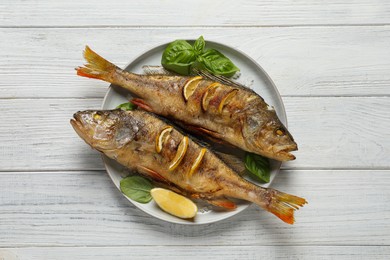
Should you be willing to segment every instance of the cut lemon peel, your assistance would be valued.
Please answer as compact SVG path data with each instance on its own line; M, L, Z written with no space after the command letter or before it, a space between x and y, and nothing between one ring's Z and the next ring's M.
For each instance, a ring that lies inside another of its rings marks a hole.
M221 84L217 82L215 82L207 86L202 98L202 109L205 111L207 111L210 99L209 97L210 93L209 92L214 89L220 86Z
M237 94L238 90L239 89L234 89L232 90L223 97L219 105L218 110L219 113L222 113L222 111L225 105Z
M171 171L175 170L182 160L183 159L188 147L189 143L189 138L186 136L185 136L180 143L177 150L176 154L174 158L171 162L169 166L169 171Z
M201 163L204 156L207 150L206 148L202 148L194 162L189 172L189 177L191 177L195 171L199 168L200 164Z
M172 126L168 126L164 128L163 129L156 137L156 141L155 144L156 152L159 153L163 150L162 149L163 145L169 136L169 135L173 128Z
M183 94L185 101L188 101L189 97L194 93L199 84L202 79L202 77L201 76L197 76L188 80L185 85L183 89Z

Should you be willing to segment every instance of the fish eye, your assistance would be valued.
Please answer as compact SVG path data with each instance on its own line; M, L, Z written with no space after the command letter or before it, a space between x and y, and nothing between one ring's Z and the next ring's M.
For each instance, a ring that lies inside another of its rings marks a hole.
M98 111L94 112L92 116L94 121L97 123L98 123L106 119L106 118L105 114L101 111Z
M93 118L96 122L97 121L101 119L101 115L100 115L97 113L96 112L93 116Z
M283 130L279 128L277 129L276 129L275 133L277 134L275 135L282 136L285 134L284 130Z

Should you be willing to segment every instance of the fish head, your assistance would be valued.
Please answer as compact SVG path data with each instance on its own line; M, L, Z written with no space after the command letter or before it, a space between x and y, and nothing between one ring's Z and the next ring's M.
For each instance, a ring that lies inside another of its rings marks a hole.
M107 151L117 149L132 140L134 136L133 129L125 126L126 120L121 120L126 113L131 113L131 111L113 110L100 111L92 110L85 111L80 111L74 114L70 122L73 127L79 136L94 148L100 151Z
M295 156L289 152L299 149L292 136L287 129L278 118L275 111L268 111L263 115L256 113L249 115L246 119L246 123L243 132L244 137L249 147L251 147L254 152L270 158L282 161L294 160Z

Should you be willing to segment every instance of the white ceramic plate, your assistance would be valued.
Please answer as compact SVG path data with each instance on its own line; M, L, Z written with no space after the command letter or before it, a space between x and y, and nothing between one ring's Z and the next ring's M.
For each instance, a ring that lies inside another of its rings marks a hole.
M269 105L274 106L279 118L287 126L285 109L278 91L275 85L265 71L252 59L243 53L231 47L215 42L207 41L207 48L213 48L219 50L233 61L241 70L241 75L237 81L248 86L262 96ZM215 210L203 204L198 205L199 211L196 217L191 221L178 218L166 213L159 208L153 200L147 204L142 204L134 201L128 198L130 202L140 209L152 216L172 223L185 224L204 224L211 223L225 219L237 214L247 208L250 204L249 202L239 201L236 210L232 211L227 211ZM143 53L126 67L126 71L143 74L142 65L161 65L161 60L162 54L167 44L162 44ZM107 92L103 102L102 109L114 109L120 104L127 102L131 97L130 93L116 86L111 85ZM111 179L119 190L120 180L127 174L127 170L122 166L107 157L103 156L106 169ZM271 181L267 184L258 184L264 187L268 187L272 182L279 170L282 163L275 161L271 161Z

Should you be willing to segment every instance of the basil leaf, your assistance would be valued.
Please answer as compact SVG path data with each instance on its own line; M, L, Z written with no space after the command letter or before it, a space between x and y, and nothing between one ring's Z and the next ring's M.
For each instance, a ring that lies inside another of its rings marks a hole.
M200 36L195 42L193 47L196 53L196 54L200 55L204 51L205 43L203 36Z
M233 76L239 69L235 66L231 60L218 51L213 49L205 50L205 39L201 35L194 43L192 47L187 41L181 40L177 40L169 44L164 51L162 56L161 63L164 68L182 75L190 75L193 68L197 68L201 70L206 70L212 74L217 75L222 75L228 77Z
M120 109L128 111L129 110L133 110L138 107L134 104L130 102L126 102L126 103L121 104L116 107L116 109L120 108Z
M195 50L193 48L187 41L181 40L176 40L168 45L166 49L165 49L163 53L161 62L163 67L183 75L189 75L191 71L190 69L192 64L195 62L196 58Z
M123 193L128 197L133 200L140 203L148 203L152 198L150 192L150 191L153 187L153 185L146 179L142 177L138 176L132 176L125 178L120 181L120 188L122 192Z
M201 66L207 70L211 73L217 75L222 75L228 77L229 77L233 76L235 72L239 71L239 69L235 66L231 60L218 51L213 49L209 49L197 57L197 61L201 64Z
M262 181L268 183L270 180L270 164L268 159L262 156L255 154L246 152L245 157L245 166L251 175L256 177Z

